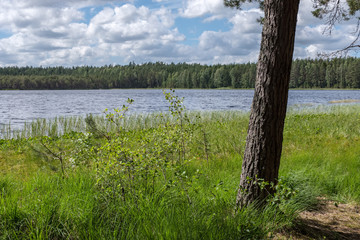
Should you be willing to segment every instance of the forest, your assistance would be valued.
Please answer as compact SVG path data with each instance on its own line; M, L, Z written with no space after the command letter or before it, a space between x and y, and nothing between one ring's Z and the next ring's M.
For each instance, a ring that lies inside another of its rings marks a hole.
M100 89L123 88L223 88L227 87L234 88L253 88L255 83L256 69L256 63L217 65L203 65L199 64L175 63L167 64L162 62L139 64L131 62L127 65L106 65L101 67L89 66L81 66L68 68L60 66L56 67L4 67L0 68L0 90L15 89L25 90L46 89ZM321 59L295 59L292 66L290 84L290 88L360 88L360 58L347 58Z

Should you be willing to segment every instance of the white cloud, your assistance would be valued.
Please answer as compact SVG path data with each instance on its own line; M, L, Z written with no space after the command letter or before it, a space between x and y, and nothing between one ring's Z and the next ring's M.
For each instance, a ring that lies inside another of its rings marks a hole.
M98 5L109 4L123 2L129 2L129 0L63 0L59 1L55 0L3 0L0 4L0 6L12 6L16 8L42 7L53 8L69 7L70 6L74 8L79 8Z
M174 23L174 19L169 11L163 8L152 12L149 8L143 7L136 8L134 5L127 4L113 9L107 8L100 12L92 19L89 25L88 32L89 39L100 43L101 49L109 49L112 55L117 56L123 56L125 59L142 57L147 58L164 49L172 48L179 42L186 38L180 33L177 28L171 28Z
M148 8L144 7L137 8L132 5L128 4L121 7L117 7L114 9L106 8L94 17L89 24L89 33L91 37L96 37L93 39L99 39L104 42L111 43L119 43L129 41L133 41L142 40L150 38L157 38L165 35L172 34L168 27L172 25L173 21L171 18L169 13L165 11L151 12Z
M302 27L310 25L315 25L324 23L323 21L319 19L314 17L311 12L315 9L313 9L313 4L312 0L301 0L300 3L298 16L297 21L297 25L298 27Z
M233 28L227 32L222 32L206 31L200 36L199 43L199 47L203 53L208 59L219 63L224 62L229 63L255 61L257 60L257 54L259 50L260 43L261 25L256 21L262 14L260 10L254 9L239 11L229 21L233 24Z
M0 65L12 64L16 62L20 65L73 65L92 64L97 65L107 63L112 56L122 60L148 58L152 55L167 54L179 54L175 51L177 42L182 41L186 38L173 26L175 20L170 10L163 8L152 10L143 6L138 8L131 4L125 4L119 7L106 7L91 19L89 24L81 23L84 18L84 13L74 7L66 7L73 2L69 0L61 2L62 8L56 8L48 1L32 1L32 4L41 7L28 7L27 2L16 1L17 8L10 8L8 2L1 2L3 6L7 5L9 9L3 10L0 19L1 26L6 26L13 33L12 37L0 39L0 49L3 54L0 58ZM98 3L106 1L78 1L84 2ZM2 49L14 49L6 52Z
M223 0L187 0L185 3L185 7L182 9L180 9L180 14L182 17L191 18L201 17L209 15L206 21L210 21L216 19L224 18L228 16L230 12L234 13L234 11L224 6Z
M73 8L41 8L31 7L29 8L23 8L19 9L15 8L1 8L0 13L0 28L7 29L15 32L24 30L33 29L47 28L51 29L57 26L67 25L73 22L83 20L83 13Z
M257 3L245 4L242 11L234 10L223 6L223 0L152 0L145 6L136 6L137 1L115 0L0 0L0 66L9 65L68 65L102 65L116 62L121 64L133 61L140 63L150 61L179 62L195 62L211 64L256 61L260 45L261 27L256 20L263 14L257 7ZM354 30L355 26L353 22L344 22L334 29L331 36L323 35L324 22L313 17L311 13L312 5L312 0L302 0L298 20L294 57L314 57L319 52L330 51L342 48L351 42L354 37L350 33ZM198 25L192 29L191 41L187 41L186 30L181 24L185 17L187 23L195 19ZM219 30L205 29L213 23L218 24L222 21L227 26Z
M355 39L355 35L351 34L351 29L354 29L355 25L344 26L340 26L337 28L333 29L331 34L327 33L326 31L327 25L322 25L308 26L298 27L296 35L296 39L295 43L298 49L294 54L294 58L299 58L309 57L313 58L316 57L320 54L325 53L330 53L342 49L350 44ZM300 51L301 47L304 50Z
M316 57L320 53L327 53L336 51L342 49L350 44L356 37L352 34L356 29L356 18L349 21L343 21L336 24L334 28L332 28L331 33L327 24L327 19L319 19L313 16L311 12L313 9L313 2L310 0L302 0L300 5L297 28L296 39L296 46L294 56L299 58L310 57Z

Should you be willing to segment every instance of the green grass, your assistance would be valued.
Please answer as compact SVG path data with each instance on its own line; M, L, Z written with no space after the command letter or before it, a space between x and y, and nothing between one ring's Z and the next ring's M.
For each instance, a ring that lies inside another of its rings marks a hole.
M48 146L54 150L56 145L60 146L65 160L65 177L61 174L59 161L46 154L39 144L42 139L39 132L26 139L21 138L0 140L0 162L1 166L0 189L0 239L261 239L268 238L272 233L291 226L299 212L314 205L317 196L323 196L341 201L351 201L360 202L360 174L360 107L356 106L336 107L302 111L290 111L286 120L283 151L280 174L284 186L296 192L291 198L263 207L251 206L235 213L234 206L240 175L243 151L245 143L248 114L239 112L213 112L201 113L200 120L194 113L190 118L190 122L200 127L193 131L186 148L186 158L191 160L185 167L188 186L185 192L180 183L168 188L159 180L154 191L141 191L136 195L132 195L124 201L118 192L108 193L98 186L97 163L92 160L89 147L82 151L78 147L79 142L86 142L86 147L106 144L105 138L88 137L82 133L70 133L74 131L86 131L85 119L77 128L75 123L66 123L70 130L65 136L53 137ZM129 132L129 145L139 146L130 140L142 139L141 134L150 133L142 130L156 127L164 119L153 115L139 116L129 117L123 125ZM112 127L104 120L96 120L100 128L109 131ZM73 166L71 161L77 157L84 160ZM44 123L46 133L53 128L52 124ZM63 128L64 122L57 121L58 129ZM201 174L194 174L198 168Z
M284 136L284 146L281 169L281 174L288 175L294 173L301 174L304 178L308 178L314 188L320 189L321 193L342 200L349 200L360 201L360 189L357 187L360 182L360 177L358 173L360 165L360 106L339 107L341 106L331 108L326 111L299 113L300 114L292 113L287 118Z

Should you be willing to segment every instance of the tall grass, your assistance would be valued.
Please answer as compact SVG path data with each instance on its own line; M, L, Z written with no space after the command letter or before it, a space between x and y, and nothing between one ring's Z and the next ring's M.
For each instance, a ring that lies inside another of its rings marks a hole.
M234 214L234 197L235 191L222 188L219 184L218 189L210 184L196 192L190 193L194 203L190 205L178 191L159 191L142 199L124 202L119 198L108 199L103 197L95 186L95 177L87 172L76 172L63 179L58 175L52 176L40 173L24 183L10 177L1 179L0 184L0 238L5 239L145 239L261 239L277 229L290 225L297 211L305 206L297 206L301 201L284 204L280 208L268 206L262 210L253 205ZM210 182L216 185L211 178ZM233 190L236 184L232 184Z
M11 125L11 123L7 124L1 126L0 131L0 138L5 139L18 139L34 137L43 136L60 136L73 131L85 131L86 129L84 118L80 116L64 117L59 116L52 119L36 119L29 123L24 123L23 127L19 129L14 129ZM100 122L100 116L99 119Z
M86 157L86 153L72 149L73 144L81 139L85 141L86 135L81 133L60 137L65 131L87 131L85 118L75 120L52 120L50 125L48 121L38 120L33 136L31 131L18 135L19 139L5 140L0 141L0 163L5 170L0 178L0 239L208 239L269 239L274 232L291 226L298 213L316 203L316 196L324 196L343 201L353 201L360 202L360 178L358 173L360 166L360 106L355 106L337 107L298 111L290 111L286 119L280 174L284 189L295 193L291 197L271 201L266 207L250 206L235 213L234 206L240 174L248 121L248 114L239 112L210 112L190 114L190 122L200 127L192 133L191 141L186 147L188 152L187 158L191 160L186 169L192 180L186 196L179 186L158 188L153 192L143 193L125 201L120 197L108 197L99 187L97 183L96 163L75 167L68 163L65 178L58 168L51 167L42 155L33 151L42 134L54 136L55 143L63 145L64 156L71 153L71 157ZM121 124L135 136L143 129L155 128L164 118L157 115L130 115ZM112 131L114 127L101 117L94 117L99 128L105 131ZM102 138L95 139L90 138L87 143L96 146L104 143ZM21 136L32 137L25 141ZM200 169L200 175L192 174Z
M0 138L5 139L18 139L43 136L61 136L73 132L86 132L87 128L86 119L90 118L95 121L96 125L105 131L113 131L117 126L108 122L105 115L87 115L86 117L80 116L61 117L61 116L50 119L36 119L29 123L25 123L20 129L14 129L11 124L12 123L6 124L0 126ZM153 127L158 124L160 119L158 114L134 114L130 115L127 115L122 123L127 128L133 129L140 128Z
M23 125L20 129L14 129L11 124L12 123L6 124L0 126L0 139L18 139L43 136L49 136L58 137L73 132L85 132L88 130L86 120L91 118L99 128L104 131L111 132L115 131L118 125L110 123L106 118L105 115L87 115L86 117L80 116L71 116L65 117L61 116L50 119L37 119ZM134 114L126 115L124 119L119 123L125 128L134 130L135 129L154 128L161 122L171 120L171 115L166 113L144 113L142 114ZM199 120L204 123L211 121L215 121L219 122L237 119L241 119L246 121L247 114L241 111L215 111L211 112L189 112L190 121L195 122Z
M360 106L337 106L317 111L308 111L300 113L293 113L289 114L286 120L286 124L284 136L284 146L281 169L281 173L286 175L299 174L305 179L309 179L314 189L320 189L321 193L331 196L340 200L360 200L360 189L357 187L360 183L360 177L358 173L360 165Z

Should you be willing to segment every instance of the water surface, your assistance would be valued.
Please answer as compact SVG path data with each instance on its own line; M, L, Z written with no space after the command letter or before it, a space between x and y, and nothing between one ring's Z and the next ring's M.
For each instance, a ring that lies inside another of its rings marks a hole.
M29 122L37 118L53 118L57 116L73 116L90 114L101 114L106 108L110 109L121 108L128 98L134 99L134 103L131 107L130 112L143 113L166 111L168 110L168 103L165 99L161 89L115 89L113 90L42 90L0 91L0 124L6 124L10 123L15 128L21 127L25 122ZM249 111L251 105L253 94L253 90L176 90L176 94L180 97L184 97L184 103L187 109L191 111L195 110L199 111L224 110L238 110ZM360 100L360 90L290 90L289 95L289 107L301 108L306 107L315 107L321 105L331 105L330 101L350 99Z

